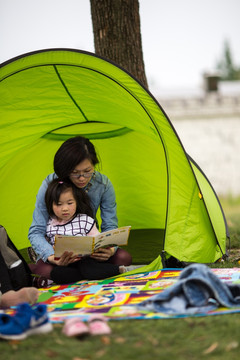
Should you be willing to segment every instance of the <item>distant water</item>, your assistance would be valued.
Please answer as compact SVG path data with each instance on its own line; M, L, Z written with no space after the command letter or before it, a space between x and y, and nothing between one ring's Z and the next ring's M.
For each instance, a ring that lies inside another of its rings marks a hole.
M206 119L170 120L175 128L186 151L197 163L210 181L218 195L224 195L240 196L240 116L233 117Z

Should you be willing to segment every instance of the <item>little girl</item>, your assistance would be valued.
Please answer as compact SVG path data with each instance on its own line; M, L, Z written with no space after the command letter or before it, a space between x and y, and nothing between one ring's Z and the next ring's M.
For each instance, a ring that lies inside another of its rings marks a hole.
M81 236L91 235L91 236L99 234L96 224L92 216L92 211L86 193L69 182L65 182L54 179L49 185L45 195L45 200L48 213L50 217L47 223L46 232L47 240L54 246L54 238L56 234L62 235Z
M56 234L76 236L96 235L99 234L95 221L92 217L92 212L88 196L82 189L76 187L73 183L54 179L49 185L46 192L45 197L46 206L49 214L49 218L46 230L46 239L52 245L54 245L54 238ZM113 256L116 248L112 247L107 249L103 248L98 250L90 256L83 257L79 259L79 256L74 256L71 252L65 251L59 260L54 259L54 253L48 259L54 266L51 272L51 279L58 284L62 284L71 283L82 280L95 280L115 276L126 271L126 268L122 265L110 264L109 257Z

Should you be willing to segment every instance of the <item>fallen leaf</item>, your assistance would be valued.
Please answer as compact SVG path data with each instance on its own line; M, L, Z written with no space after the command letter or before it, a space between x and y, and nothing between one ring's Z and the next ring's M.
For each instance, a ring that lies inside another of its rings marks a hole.
M234 349L238 348L239 344L237 341L234 341L230 343L226 346L226 351L230 351Z
M184 320L188 325L190 327L195 327L199 325L191 318L185 318Z
M157 346L159 343L159 342L156 338L152 337L150 337L147 339L153 346Z
M115 342L121 344L126 342L126 338L121 337L117 337L116 339L115 337Z
M61 323L55 323L54 326L54 328L62 328L63 327Z
M52 358L60 356L59 355L59 353L55 351L49 350L47 350L46 355L47 357Z
M143 346L143 341L139 341L135 343L134 346L134 347L138 348Z
M90 359L83 358L75 357L71 360L88 360Z
M104 349L97 351L95 355L95 357L103 357L105 355L106 351L107 350Z
M55 341L56 343L60 345L64 344L64 343L60 338L56 338Z
M207 349L203 352L203 355L206 355L213 352L218 346L219 344L216 342L214 343Z
M101 342L105 345L109 345L111 341L109 336L102 336L101 338Z
M201 342L205 340L206 340L206 335L203 335L199 336L197 339L196 337L196 341L200 341Z
M17 350L18 348L18 346L20 342L19 340L10 340L9 343L14 350Z

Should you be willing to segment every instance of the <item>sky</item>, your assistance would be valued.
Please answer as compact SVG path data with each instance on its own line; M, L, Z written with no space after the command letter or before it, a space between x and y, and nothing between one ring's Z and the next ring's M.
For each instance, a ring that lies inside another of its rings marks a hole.
M143 53L146 73L150 89L155 95L165 89L196 88L203 86L203 73L214 71L217 63L222 57L224 42L228 41L234 63L240 67L240 23L239 19L240 9L240 0L139 0ZM32 51L50 48L74 48L94 52L93 35L89 0L0 0L0 63L22 54Z

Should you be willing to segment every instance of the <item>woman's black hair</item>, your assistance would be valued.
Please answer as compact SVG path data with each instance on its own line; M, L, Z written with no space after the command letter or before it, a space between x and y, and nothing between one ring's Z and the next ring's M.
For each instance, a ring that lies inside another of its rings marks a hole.
M63 143L57 151L54 158L54 170L58 177L62 179L67 179L76 166L84 160L87 159L95 166L99 161L93 144L86 138L79 136L75 136L77 137L70 138Z
M71 182L63 181L59 179L53 179L49 184L45 194L45 201L48 213L51 217L55 216L54 212L53 211L53 203L57 204L59 201L60 195L64 192L70 189L71 189L75 200L77 205L76 210L76 214L86 214L89 216L94 217L92 209L90 204L90 200L87 194L81 189L77 187Z

